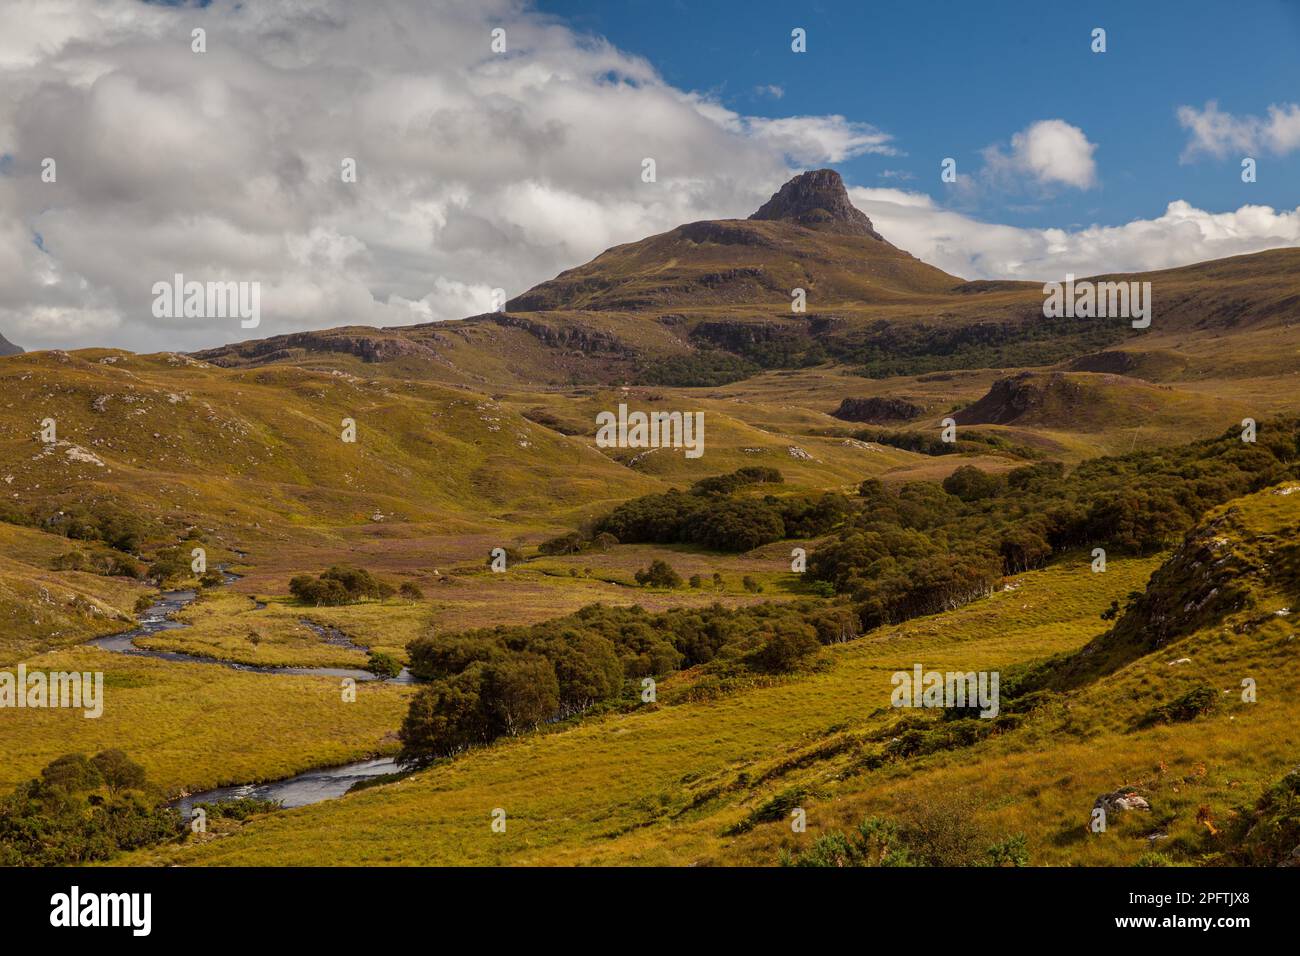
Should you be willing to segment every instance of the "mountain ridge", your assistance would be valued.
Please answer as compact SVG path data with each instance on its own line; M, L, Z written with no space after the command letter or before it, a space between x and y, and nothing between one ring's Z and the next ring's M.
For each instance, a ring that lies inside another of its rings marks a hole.
M890 243L851 202L838 172L815 169L789 180L749 218L692 222L634 242L620 244L509 299L503 310L450 321L387 328L343 327L237 342L193 353L200 359L231 367L296 364L387 366L402 375L476 387L490 381L553 387L578 384L711 385L737 381L763 370L803 368L830 361L870 377L918 374L944 369L1015 369L1081 361L1140 339L1147 351L1165 350L1169 369L1192 366L1183 349L1209 348L1215 336L1262 332L1288 322L1300 295L1290 276L1300 273L1300 249L1286 248L1142 273L1110 274L1106 279L1153 282L1153 326L1139 333L1124 319L1044 319L1042 284L1010 280L968 281L939 270ZM1124 359L1110 357L1097 370L1123 371ZM1257 365L1268 355L1252 343L1244 350Z

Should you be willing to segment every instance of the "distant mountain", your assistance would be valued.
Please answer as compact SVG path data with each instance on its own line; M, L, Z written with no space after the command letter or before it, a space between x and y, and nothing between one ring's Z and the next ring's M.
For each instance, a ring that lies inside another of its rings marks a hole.
M0 334L0 356L6 356L24 353L24 349L10 342Z
M850 304L894 303L914 296L946 293L963 282L883 240L867 216L852 206L839 174L827 168L795 177L747 220L698 221L640 241L611 248L592 261L534 287L506 304L509 312L569 310L629 311L730 307L790 314L794 290L803 288L809 313Z
M1300 249L1287 248L1148 273L1095 277L1098 281L1151 282L1152 319L1149 329L1134 329L1127 317L1044 318L1044 289L1040 282L966 281L927 264L889 242L851 201L838 172L824 168L795 176L747 219L700 221L609 250L509 300L504 311L453 321L384 329L349 327L238 343L197 353L214 364L236 367L288 364L328 367L382 363L403 377L477 386L487 383L714 386L748 377L762 370L798 369L833 361L871 379L973 369L1039 368L1071 363L1070 371L1114 372L1154 381L1193 379L1217 368L1241 376L1289 374L1294 360L1286 342L1300 296Z

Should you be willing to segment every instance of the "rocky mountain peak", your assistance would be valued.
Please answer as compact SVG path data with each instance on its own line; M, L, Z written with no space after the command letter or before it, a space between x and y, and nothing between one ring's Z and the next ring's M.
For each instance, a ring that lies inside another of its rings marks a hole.
M868 236L877 240L884 241L865 214L852 205L841 177L835 170L820 169L799 174L787 182L756 212L750 216L750 220L772 220L793 222L806 227L846 234Z

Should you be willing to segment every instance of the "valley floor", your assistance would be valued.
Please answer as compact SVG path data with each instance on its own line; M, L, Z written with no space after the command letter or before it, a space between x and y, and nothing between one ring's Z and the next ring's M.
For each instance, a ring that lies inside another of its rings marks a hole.
M1103 691L1081 694L1017 730L970 747L868 771L861 765L868 738L898 717L889 706L891 673L921 663L928 669L994 669L1079 648L1105 628L1098 616L1110 601L1142 587L1160 559L1114 561L1105 574L1094 574L1082 557L1017 577L998 595L954 611L890 627L833 650L831 668L713 700L645 708L497 743L390 785L253 822L236 833L203 845L137 854L129 862L201 864L773 864L782 849L798 849L829 830L851 828L867 813L893 814L921 803L973 814L993 833L1026 833L1033 863L1130 864L1165 839L1195 840L1199 804L1221 816L1277 777L1293 758L1298 735L1291 720L1298 667L1290 655L1270 654L1279 669L1257 705L1233 707L1215 721L1131 732L1133 714L1192 677L1230 685L1244 648L1209 647L1180 669L1153 658L1134 663ZM1125 784L1151 787L1156 811L1136 829L1127 823L1094 838L1085 832L1094 798ZM794 835L784 815L736 835L726 834L775 794L793 792L807 812L808 832ZM489 825L496 807L507 812L507 832L495 834Z

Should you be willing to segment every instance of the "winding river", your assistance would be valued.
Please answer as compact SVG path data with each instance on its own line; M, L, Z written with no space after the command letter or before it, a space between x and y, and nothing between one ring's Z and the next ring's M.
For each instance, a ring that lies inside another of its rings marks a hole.
M265 666L226 661L215 658L137 646L137 639L170 630L185 628L188 624L174 619L173 615L194 601L198 595L191 589L164 591L159 599L139 616L140 626L132 630L91 640L89 644L111 652L177 662L221 666L240 671L265 674L346 678L364 681L383 680L368 670L343 668ZM248 797L280 801L286 809L303 806L342 796L355 784L366 779L397 772L393 758L370 758L345 765L313 769L286 779L266 783L225 786L187 796L171 803L187 815L194 804L220 802ZM328 643L365 650L349 640L338 629L315 624L304 619L303 623ZM392 683L413 684L418 680L404 668L397 677L385 679ZM222 568L221 572L227 585L240 578ZM255 602L255 611L264 608L265 602Z
M345 678L366 681L381 679L371 672L363 669L256 665L223 660L211 657L140 647L135 643L137 639L170 630L181 629L190 626L171 617L196 599L196 591L187 589L163 592L160 599L140 615L140 626L133 630L90 640L89 644L112 652L178 662L214 665L247 672L267 674ZM305 625L328 643L360 650L366 649L350 642L335 628L323 626L304 620ZM393 683L410 684L418 681L404 668L398 676L386 679ZM222 569L227 585L240 577ZM264 602L255 602L255 611L266 607Z
M313 770L286 779L260 784L249 784L221 787L186 796L170 803L188 817L193 806L199 803L215 803L252 797L259 799L280 801L285 809L309 805L345 795L357 783L378 776L395 773L398 769L393 758L374 758L340 766Z

